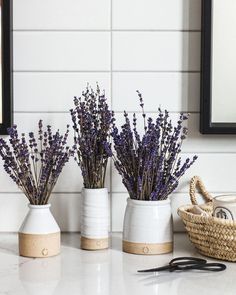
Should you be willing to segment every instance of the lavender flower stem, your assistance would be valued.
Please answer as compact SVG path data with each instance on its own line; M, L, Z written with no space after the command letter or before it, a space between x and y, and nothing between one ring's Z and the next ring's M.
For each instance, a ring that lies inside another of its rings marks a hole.
M142 136L137 132L136 125L137 120L135 114L133 116L133 129L131 126L127 112L124 112L125 123L121 127L120 131L113 121L111 135L113 139L115 152L108 148L118 172L122 176L122 181L128 191L131 198L141 200L162 200L167 198L169 194L173 192L177 187L180 179L184 174L192 165L198 157L194 156L192 160L188 159L181 164L180 152L183 141L186 137L187 129L183 126L183 122L189 117L185 114L181 114L177 123L174 127L167 111L162 112L160 109L156 119L146 117L142 95L137 91L139 97L142 114L144 121L144 133Z

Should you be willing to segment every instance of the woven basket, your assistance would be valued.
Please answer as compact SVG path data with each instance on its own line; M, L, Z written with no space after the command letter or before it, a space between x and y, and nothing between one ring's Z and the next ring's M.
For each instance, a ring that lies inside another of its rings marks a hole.
M191 180L190 185L190 197L191 201L193 205L191 205L182 206L178 209L178 213L184 223L186 229L189 236L190 240L195 246L200 253L206 256L228 261L236 261L236 222L234 221L227 220L214 217L211 216L213 211L212 201L212 197L206 190L201 180L198 176L194 176ZM196 199L196 195L195 195L197 186L200 192L206 201L206 204L198 206L210 215L209 217L199 215L191 213L192 208L193 210L194 205L198 205Z

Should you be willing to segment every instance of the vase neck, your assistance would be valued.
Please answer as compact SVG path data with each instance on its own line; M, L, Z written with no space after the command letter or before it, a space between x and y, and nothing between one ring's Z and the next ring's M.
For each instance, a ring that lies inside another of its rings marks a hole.
M28 207L31 209L36 209L40 210L45 209L49 209L51 206L51 204L41 205L36 205L28 204Z

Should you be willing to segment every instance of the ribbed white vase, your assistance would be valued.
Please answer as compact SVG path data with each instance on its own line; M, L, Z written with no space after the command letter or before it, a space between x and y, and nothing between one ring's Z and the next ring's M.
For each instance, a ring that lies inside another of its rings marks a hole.
M90 189L84 188L82 192L81 232L81 248L88 250L95 250L104 249L108 248L109 244L109 221L110 217L109 210L109 202L108 191L106 188L94 189Z
M50 204L44 205L29 205L29 211L22 224L19 230L18 236L19 240L19 252L21 256L32 257L45 257L54 256L60 253L60 229L52 214L50 210Z
M123 251L126 252L136 254L161 254L171 252L173 247L173 239L172 218L170 200L152 201L145 201L135 200L128 198L127 201L127 205L124 219L123 232Z

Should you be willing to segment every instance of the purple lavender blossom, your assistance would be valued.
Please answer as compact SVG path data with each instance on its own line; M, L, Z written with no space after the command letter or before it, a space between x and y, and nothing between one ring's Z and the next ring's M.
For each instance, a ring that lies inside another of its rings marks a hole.
M186 159L183 164L180 156L182 143L186 139L188 131L186 127L183 126L185 121L188 119L188 115L181 113L177 123L174 127L167 111L162 112L159 108L157 119L147 118L144 109L144 102L141 94L137 90L142 110L142 115L144 122L144 134L142 137L136 129L137 123L137 119L135 113L131 124L128 115L125 111L124 116L125 123L121 127L121 132L113 121L111 135L113 139L115 153L113 154L110 147L106 146L107 153L112 155L116 169L122 178L122 181L128 191L130 198L141 200L164 200L177 188L180 179L196 160L198 156L194 156L193 159Z
M64 135L60 135L59 131L52 135L51 126L47 126L47 130L43 132L43 124L41 119L38 124L38 134L37 138L33 132L29 132L29 139L27 144L24 132L20 137L18 134L16 125L8 129L9 139L9 144L2 138L0 138L0 155L3 161L3 165L5 170L26 196L31 204L38 205L42 205L47 204L53 189L63 168L73 153L66 144L69 131L69 125L67 126L67 130Z
M108 159L111 154L108 152L111 148L111 144L109 140L109 134L111 125L113 122L113 112L109 109L106 98L104 93L101 93L98 85L95 91L87 85L86 91L82 93L82 97L74 97L74 102L75 108L70 110L74 132L74 142L75 160L81 169L85 188L103 188L105 184L106 171Z

